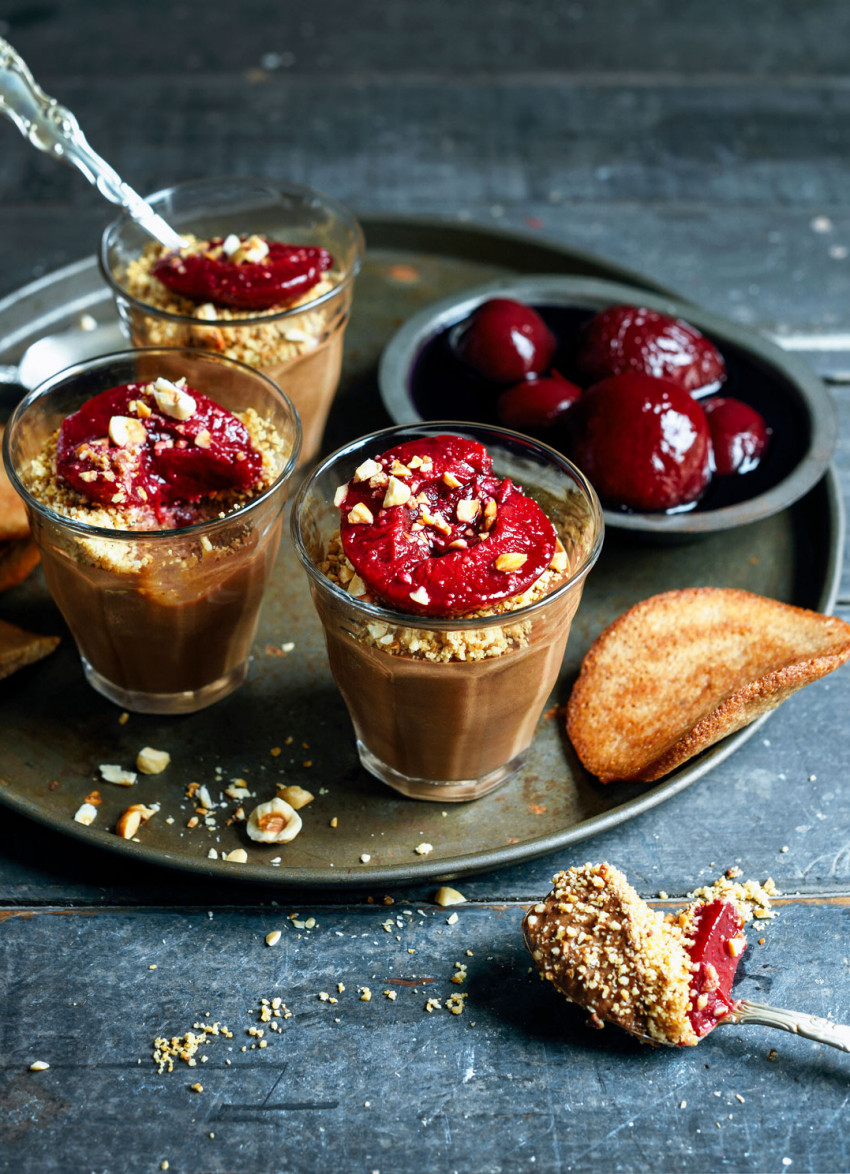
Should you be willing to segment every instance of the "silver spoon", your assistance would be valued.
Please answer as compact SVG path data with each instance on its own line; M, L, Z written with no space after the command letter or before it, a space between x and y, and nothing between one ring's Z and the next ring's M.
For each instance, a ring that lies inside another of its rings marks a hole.
M780 1029L850 1053L850 1025L838 1024L824 1018L800 1012L795 1012L745 1000L741 1000L731 1012L719 1021L718 1026L725 1024L756 1024Z
M25 62L8 42L0 37L0 112L9 118L34 147L79 169L107 200L126 209L139 226L170 250L182 247L186 242L138 193L122 180L112 167L90 147L74 115L66 108L50 97L38 86Z
M850 1025L837 1024L827 1019L800 1012L791 1011L745 1000L736 1003L735 1008L718 1020L715 1026L720 1027L725 1024L742 1025L761 1025L783 1030L850 1053ZM634 1031L637 1038L655 1046L679 1046Z
M9 404L18 400L21 386L29 391L56 373L84 360L125 348L127 341L118 321L99 324L90 329L79 327L70 328L38 339L26 349L17 365L0 364L0 407L4 402L4 385Z

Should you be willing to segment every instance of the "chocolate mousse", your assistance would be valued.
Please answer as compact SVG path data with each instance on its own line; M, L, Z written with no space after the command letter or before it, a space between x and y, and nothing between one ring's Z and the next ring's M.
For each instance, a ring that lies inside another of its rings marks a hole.
M355 603L372 604L371 611L345 614L333 593L313 591L323 621L332 671L349 709L365 765L407 794L442 799L474 797L509 777L519 766L558 674L581 588L564 590L587 551L575 534L589 529L586 503L573 491L535 501L509 478L497 475L485 445L465 437L439 434L410 440L361 461L348 483L338 488L339 528L331 539L321 571Z
M292 444L252 406L235 415L184 381L161 378L109 387L64 419L18 476L31 496L60 520L31 509L47 583L75 638L91 682L123 705L160 712L188 711L216 698L216 688L246 670L264 587L281 532L279 507L260 525L243 511L271 488L287 463Z
M223 354L256 368L283 387L297 407L303 424L302 460L310 459L318 447L329 406L338 385L342 359L343 329L347 321L350 297L330 297L340 280L333 258L324 248L290 245L257 235L232 235L201 240L187 233L185 247L174 252L153 241L126 267L121 286L133 299L154 311L150 314L131 306L127 312L132 342L137 346L189 346Z

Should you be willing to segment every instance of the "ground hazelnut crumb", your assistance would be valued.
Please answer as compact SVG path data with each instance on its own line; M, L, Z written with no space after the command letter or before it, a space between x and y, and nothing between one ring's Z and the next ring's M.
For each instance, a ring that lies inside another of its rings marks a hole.
M266 935L265 940L266 945L270 947L277 945L280 940L282 935L280 930L274 930Z
M360 857L360 863L369 863L371 860L371 855L367 853L363 853Z
M415 853L419 855L429 855L433 850L433 845L424 841L415 848Z
M46 1070L50 1068L49 1063L37 1060L32 1062L29 1067L29 1070L38 1072Z
M203 1093L203 1085L198 1082L190 1086L192 1091L199 1093Z
M357 988L362 991L360 997L360 1001L370 1001L372 996L371 991L369 987Z

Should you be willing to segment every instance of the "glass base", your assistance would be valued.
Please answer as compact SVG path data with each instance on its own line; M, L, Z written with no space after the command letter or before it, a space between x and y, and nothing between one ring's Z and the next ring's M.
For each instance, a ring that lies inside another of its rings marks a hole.
M475 779L441 780L418 778L405 775L375 756L359 739L356 746L362 766L383 782L408 797L442 803L463 802L476 799L491 792L504 784L518 772L524 764L527 752L523 751L508 762L485 775Z
M225 697L237 689L245 681L250 663L250 657L242 662L225 675L199 689L170 693L157 693L129 690L108 681L82 656L82 664L87 681L97 691L123 709L134 712L157 714L186 714L198 711Z

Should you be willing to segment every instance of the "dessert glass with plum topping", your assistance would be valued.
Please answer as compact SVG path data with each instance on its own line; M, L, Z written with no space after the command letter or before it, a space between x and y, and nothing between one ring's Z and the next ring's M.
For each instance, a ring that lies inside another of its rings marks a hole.
M571 622L602 541L601 511L595 494L584 476L564 457L540 443L505 430L450 422L397 427L356 440L328 458L302 486L292 512L293 537L323 626L332 673L350 713L362 765L388 785L411 797L447 802L478 798L511 778L523 764L545 704L558 677Z
M12 483L24 501L49 589L75 639L88 683L122 708L139 712L186 713L201 709L235 690L246 677L262 599L278 547L288 482L296 464L300 438L298 415L286 396L259 372L221 356L169 348L117 353L57 375L21 401L5 430L4 455Z
M103 275L110 286L124 328L134 346L185 346L209 351L247 363L286 388L301 417L303 430L302 463L318 452L328 412L339 381L345 327L349 317L353 285L364 247L361 229L348 209L315 190L293 184L271 184L268 180L236 177L192 182L163 190L148 200L183 235L186 247L173 252L149 240L132 219L124 215L105 229L99 258Z

